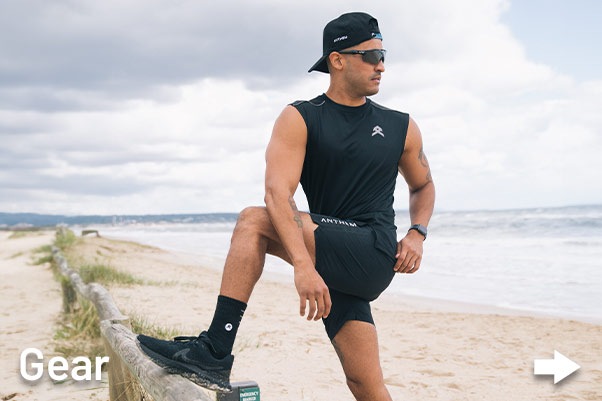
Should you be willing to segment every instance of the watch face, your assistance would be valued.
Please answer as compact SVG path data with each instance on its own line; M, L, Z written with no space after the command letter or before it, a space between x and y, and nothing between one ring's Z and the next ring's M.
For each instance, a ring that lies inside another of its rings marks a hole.
M424 236L426 239L427 233L427 228L419 224L414 224L416 225L412 225L410 229L414 229Z

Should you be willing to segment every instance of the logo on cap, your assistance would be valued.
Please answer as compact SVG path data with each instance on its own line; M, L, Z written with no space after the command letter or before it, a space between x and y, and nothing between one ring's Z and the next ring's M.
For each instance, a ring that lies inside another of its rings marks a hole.
M345 35L334 39L333 43L336 43L343 40L347 39L348 37L349 36Z

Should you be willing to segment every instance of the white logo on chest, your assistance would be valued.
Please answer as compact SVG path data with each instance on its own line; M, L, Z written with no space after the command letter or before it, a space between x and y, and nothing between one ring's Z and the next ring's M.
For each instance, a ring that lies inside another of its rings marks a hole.
M384 139L384 135L383 130L380 126L376 125L373 129L372 136L379 135L383 137Z

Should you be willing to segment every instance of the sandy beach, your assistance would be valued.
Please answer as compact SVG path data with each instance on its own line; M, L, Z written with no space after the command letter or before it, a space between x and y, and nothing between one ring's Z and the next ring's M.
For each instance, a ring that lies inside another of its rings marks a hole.
M602 400L602 325L555 318L528 316L503 311L385 294L372 305L378 329L382 364L387 383L394 400ZM298 316L298 298L292 281L275 275L264 275L252 297L241 326L235 347L235 362L231 381L255 380L261 388L261 400L354 400L346 386L337 357L328 340L321 322L308 322ZM19 354L25 348L33 346L52 354L52 332L61 310L60 286L53 278L48 266L32 264L31 250L53 242L54 232L35 233L11 237L11 233L0 232L1 319L0 348L0 400L108 400L107 384L102 382L89 386L67 382L57 385L46 379L35 385L27 385L19 376ZM146 284L107 287L124 315L145 317L151 323L178 327L182 335L193 335L209 326L218 292L221 274L218 269L199 266L191 255L174 253L133 243L86 236L78 243L76 251L84 261L105 264L144 280ZM533 360L552 358L555 349L582 366L580 370L557 385L553 384L552 376L533 376Z
M34 258L43 256L32 252L39 247L52 244L55 237L54 231L25 232L13 233L0 230L0 400L34 400L45 401L108 400L106 376L99 382L81 382L67 381L53 383L46 374L39 381L27 382L20 375L19 362L21 352L27 348L36 348L43 352L45 361L56 355L53 338L62 308L61 286L53 277L49 264L33 265Z

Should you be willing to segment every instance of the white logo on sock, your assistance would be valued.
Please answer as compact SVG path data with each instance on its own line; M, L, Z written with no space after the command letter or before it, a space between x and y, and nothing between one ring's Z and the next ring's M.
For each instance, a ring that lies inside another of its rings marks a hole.
M233 325L231 323L227 323L225 326L225 330L229 332L230 331L233 329Z

